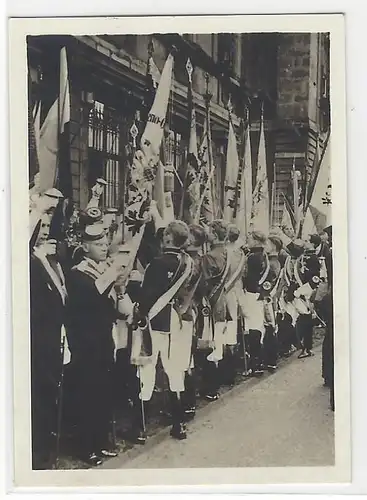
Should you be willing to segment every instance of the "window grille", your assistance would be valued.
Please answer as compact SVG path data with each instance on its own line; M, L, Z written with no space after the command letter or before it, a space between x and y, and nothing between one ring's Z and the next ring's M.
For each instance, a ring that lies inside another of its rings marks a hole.
M102 177L106 180L107 184L104 194L101 200L101 204L103 208L119 208L121 203L122 189L122 181L120 147L120 140L121 126L115 113L107 108L103 103L96 100L89 116L88 144L89 150L89 188L93 187L95 182L98 177Z

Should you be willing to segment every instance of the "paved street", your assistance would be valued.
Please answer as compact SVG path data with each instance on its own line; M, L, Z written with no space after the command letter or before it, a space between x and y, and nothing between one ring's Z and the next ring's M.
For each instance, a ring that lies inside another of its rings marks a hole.
M333 414L329 409L328 391L323 387L320 374L321 358L321 347L317 347L314 358L301 360L293 359L272 376L254 383L246 384L236 388L221 399L205 408L188 427L188 439L180 442L171 439L168 434L154 446L148 446L138 455L129 460L121 456L106 463L104 468L148 468L227 467L300 466L324 466L333 464L334 450Z

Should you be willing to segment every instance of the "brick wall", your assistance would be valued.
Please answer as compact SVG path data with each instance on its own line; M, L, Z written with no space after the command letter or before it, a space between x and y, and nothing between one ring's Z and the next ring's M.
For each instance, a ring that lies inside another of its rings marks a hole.
M310 34L283 34L279 36L278 57L278 117L283 118L301 120L306 120L308 116L309 82L310 66Z

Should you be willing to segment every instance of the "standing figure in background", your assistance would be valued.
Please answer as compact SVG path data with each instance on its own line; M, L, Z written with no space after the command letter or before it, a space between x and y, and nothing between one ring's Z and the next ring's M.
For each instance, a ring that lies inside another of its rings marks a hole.
M281 239L276 236L270 236L268 242L269 242L268 255L270 267L268 276L262 287L261 295L264 301L265 328L264 345L264 366L270 371L276 370L277 366L278 349L277 332L278 326L276 322L276 317L278 309L279 291L279 285L282 271L282 267L279 261L279 254L283 247Z
M278 337L279 355L287 357L294 353L300 345L296 330L296 324L299 314L294 304L294 292L298 286L295 271L298 260L304 251L304 243L301 239L290 242L287 246L287 250L289 254L284 264L280 286L279 309L277 316L278 332Z
M312 243L306 243L304 253L298 260L294 269L295 278L298 286L294 293L294 303L299 315L296 326L301 343L302 350L298 357L303 358L312 356L314 319L312 299L320 283L320 270L321 266L318 258L315 253Z
M67 296L64 275L56 255L56 240L49 240L50 216L46 214L41 219L36 242L30 257L30 310L31 332L31 393L32 415L32 460L34 469L41 469L50 468L52 464L52 454L56 449L55 436L57 432L58 393L64 359L63 355L67 350L65 331L63 327L65 319L65 301Z
M157 360L159 355L165 372L168 378L172 420L171 436L177 439L186 439L186 434L184 406L185 374L189 365L189 360L191 352L187 345L191 346L192 332L183 332L181 319L179 313L179 293L186 284L191 275L193 264L189 255L184 252L188 242L189 232L187 225L181 221L171 221L163 231L163 253L153 259L146 269L134 321L141 330L149 330L151 338L151 355L145 364L138 367L138 375L140 379L141 387L140 395L134 402L134 418L136 441L142 444L146 441L145 426L147 419L148 404L151 399L155 385Z
M227 245L227 249L230 261L230 274L227 282L225 286L225 294L228 318L224 338L224 356L221 362L223 383L231 386L235 384L236 366L234 356L234 351L237 344L238 324L239 314L244 315L245 300L242 282L244 275L246 263L246 256L242 247L238 245L238 240L240 235L240 231L234 224L230 224L228 230Z
M199 310L202 302L202 250L207 240L207 236L204 228L198 225L193 224L189 226L190 233L188 245L186 251L193 260L193 270L190 278L186 286L181 289L178 299L182 325L183 334L188 342L185 347L191 351L185 355L190 362L186 369L185 378L184 406L187 419L193 418L196 411L196 399L197 381L195 369L194 359L197 343L197 334Z
M209 224L209 232L208 237L210 249L203 257L202 261L203 277L203 287L204 295L207 300L207 307L203 310L207 311L206 317L208 318L210 327L204 331L209 334L208 338L202 338L198 343L207 343L206 348L199 350L202 357L203 391L207 400L212 401L217 400L219 396L220 380L219 376L218 365L223 357L223 346L227 315L227 310L225 292L225 288L230 272L230 260L226 246L228 231L228 223L223 220L215 220Z
M246 304L245 327L248 332L248 341L250 357L250 367L252 375L258 375L263 374L263 356L262 347L265 333L264 320L264 306L262 298L260 295L263 285L268 278L270 270L270 263L265 251L267 240L266 236L260 231L254 231L248 235L248 244L250 252L247 258L247 270L243 285L244 285Z

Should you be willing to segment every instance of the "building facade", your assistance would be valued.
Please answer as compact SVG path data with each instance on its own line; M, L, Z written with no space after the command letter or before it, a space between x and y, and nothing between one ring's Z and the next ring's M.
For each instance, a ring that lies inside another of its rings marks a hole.
M82 209L87 205L92 187L97 177L104 177L108 183L102 203L107 207L120 208L126 177L128 146L131 142L130 130L132 123L136 123L141 134L154 96L152 81L146 71L150 55L161 72L170 49L175 48L174 77L168 110L163 149L168 162L173 164L176 171L175 178L174 205L176 209L180 205L189 134L187 57L191 60L194 68L192 79L193 97L196 111L198 136L202 133L205 116L205 94L210 94L210 106L215 174L215 203L219 217L223 204L226 148L228 129L228 116L227 103L230 95L233 108L233 122L238 138L240 158L243 153L241 141L245 121L248 117L251 127L251 142L253 166L253 183L256 176L256 162L259 138L260 113L263 108L267 150L267 161L270 195L275 202L275 222L280 220L282 208L282 193L288 194L293 160L305 183L311 183L317 169L316 150L324 147L322 142L316 147L316 139L330 128L328 48L328 36L323 34L239 34L224 33L218 34L113 35L85 36L45 36L28 38L28 57L30 80L30 104L41 100L43 113L42 119L57 96L59 83L59 53L62 46L67 47L71 101L71 120L68 126L68 160L63 171L65 195L69 197Z

